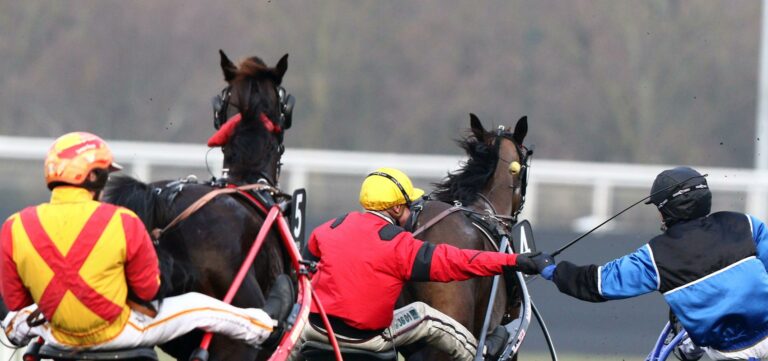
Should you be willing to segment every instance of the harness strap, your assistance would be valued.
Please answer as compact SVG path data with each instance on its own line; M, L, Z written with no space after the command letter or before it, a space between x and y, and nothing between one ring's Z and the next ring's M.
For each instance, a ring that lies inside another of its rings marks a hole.
M46 321L45 317L42 312L42 310L38 307L30 313L26 320L27 325L31 328L39 326L45 323Z
M415 236L426 230L452 213L462 210L470 210L460 206L453 206L444 210L436 216L430 219L423 225L413 232L414 237Z
M480 231L483 235L486 241L493 247L495 252L499 252L499 246L494 242L493 238L487 229L482 225L476 222L472 222L472 225Z
M489 210L492 214L496 215L498 213L492 202L483 194L481 193L477 193L478 197L486 203L490 209Z
M176 225L190 216L218 195L236 193L243 191L254 190L263 190L268 189L277 191L274 187L260 183L255 184L251 184L234 187L222 188L212 190L201 197L194 202L178 215L167 225L163 229L157 228L152 231L152 235L158 240L163 234Z

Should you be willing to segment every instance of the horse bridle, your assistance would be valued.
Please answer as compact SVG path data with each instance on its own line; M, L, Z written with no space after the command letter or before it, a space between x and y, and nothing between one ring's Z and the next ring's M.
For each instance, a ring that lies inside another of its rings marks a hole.
M534 152L533 147L529 149L522 144L518 144L514 139L513 134L506 130L505 126L499 126L497 130L494 145L495 150L500 160L510 165L510 171L513 171L513 164L516 161L509 161L503 158L499 154L501 143L501 139L504 138L511 141L515 146L516 151L518 155L519 163L519 172L520 182L519 186L510 185L509 188L519 188L521 195L520 205L517 210L514 211L511 217L513 223L517 221L518 216L523 210L526 198L526 193L528 182L529 170L531 166L532 156Z
M279 155L282 155L285 149L282 140L282 132L292 126L292 114L295 103L295 97L286 91L284 87L277 85L275 88L278 98L279 106L279 119L277 123L272 120L263 112L258 115L258 117L268 131L280 136L277 148ZM213 97L212 101L214 128L218 130L228 121L236 116L231 117L227 117L228 109L230 105L236 108L241 116L244 116L243 110L239 105L231 103L231 93L232 85L230 84L222 89L221 93ZM270 180L267 174L263 171L259 171L264 180L271 185L276 182L280 175L282 163L278 161L276 172L276 178L274 182ZM249 103L251 98L253 81L249 81L248 92L245 98Z
M287 92L284 87L277 85L275 91L278 95L279 107L279 118L277 123L267 117L273 126L265 125L270 131L277 133L290 128L292 124L292 114L295 103L295 97ZM214 96L212 100L214 126L217 130L230 119L227 116L228 108L230 104L232 84L223 89L219 95ZM249 81L248 95L244 98L250 100L252 91L252 81ZM232 106L237 107L241 110L238 106L233 104Z

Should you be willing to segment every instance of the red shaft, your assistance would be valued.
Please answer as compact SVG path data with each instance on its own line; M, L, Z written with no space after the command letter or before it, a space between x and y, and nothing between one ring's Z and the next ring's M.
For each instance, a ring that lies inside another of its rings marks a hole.
M340 352L340 348L337 342L334 331L333 331L328 318L320 301L316 293L312 292L312 299L315 304L318 308L326 330L328 334L328 338L331 345L333 347L336 360L340 361L343 360Z
M343 361L336 338L324 309L316 294L310 290L311 294L311 299L318 308L326 330L328 332L329 344L333 347L335 356L337 361ZM281 235L286 247L292 250L298 254L295 244L291 240L293 239L287 223L282 218L277 221ZM294 257L293 260L295 269L299 269L298 257Z

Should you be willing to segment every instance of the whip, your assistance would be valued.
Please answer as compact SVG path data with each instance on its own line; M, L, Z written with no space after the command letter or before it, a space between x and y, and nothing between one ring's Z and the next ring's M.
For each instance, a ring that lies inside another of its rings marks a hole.
M657 191L643 198L622 210L580 236L561 247L552 253L551 252L551 256L556 256L577 242L593 232L610 221L614 219L628 210L632 208L638 204L650 198L655 195L667 190L678 186L691 180L699 177L703 178L708 176L708 174L704 174L690 177L684 180L671 185Z

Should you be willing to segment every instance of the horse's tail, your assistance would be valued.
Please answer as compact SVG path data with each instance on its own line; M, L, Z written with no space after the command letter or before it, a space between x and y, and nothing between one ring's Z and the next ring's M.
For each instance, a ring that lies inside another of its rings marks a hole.
M127 208L131 210L142 220L148 231L150 231L158 226L156 223L156 209L160 202L159 198L152 187L148 184L144 183L129 176L121 175L111 177L104 190L102 198L105 202L113 204Z

